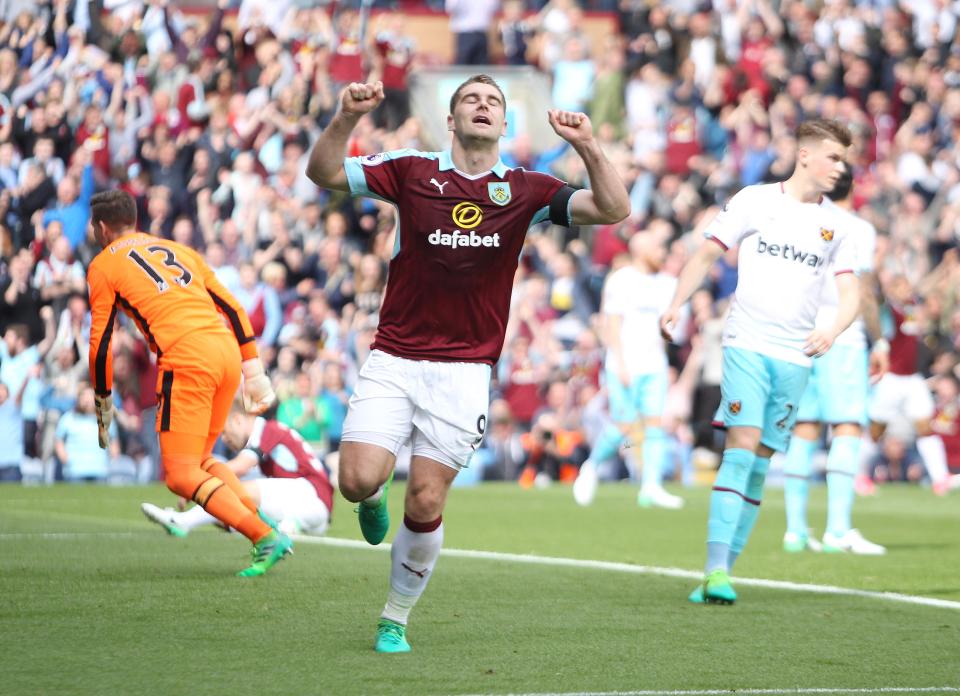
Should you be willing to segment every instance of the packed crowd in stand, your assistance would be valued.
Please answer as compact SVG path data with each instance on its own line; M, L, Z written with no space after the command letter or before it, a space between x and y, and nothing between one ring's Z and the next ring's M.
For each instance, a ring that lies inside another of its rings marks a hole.
M186 14L166 0L5 0L0 9L0 480L151 480L158 475L154 429L156 368L145 342L129 322L113 338L117 429L111 448L100 451L86 361L90 327L85 270L98 249L88 230L90 197L97 191L119 187L136 197L141 230L196 247L248 311L279 399L276 418L299 432L321 455L336 451L353 382L373 338L397 229L393 206L322 191L305 177L307 152L334 112L342 85L371 76L384 81L387 101L353 134L352 155L420 146L418 121L410 116L406 78L423 56L397 14L378 10L368 22L354 8L284 0L244 0ZM960 4L937 0L808 4L798 0L741 0L596 3L446 2L457 61L535 66L553 80L556 107L586 112L631 193L632 215L623 225L566 230L544 223L530 232L517 277L504 352L496 368L489 426L471 474L486 479L571 480L607 421L600 305L606 275L629 261L627 241L636 230L657 231L665 249L662 271L675 275L702 238L703 228L730 196L747 184L782 181L794 170L794 129L808 117L839 118L853 132L854 209L878 229L877 292L907 315L915 342L894 344L892 359L909 362L925 377L938 406L933 429L943 437L952 473L960 473L960 255L960 44L956 40ZM720 397L720 324L738 275L732 251L714 267L708 285L693 297L685 328L670 349L671 381L663 423L672 443L675 478L689 484L717 445L710 423ZM867 471L877 481L919 481L924 475L906 422L892 423ZM584 168L571 152L533 153L520 136L504 161L586 185ZM583 27L585 10L614 10L621 32L593 43ZM622 466L605 472L612 478L628 474Z

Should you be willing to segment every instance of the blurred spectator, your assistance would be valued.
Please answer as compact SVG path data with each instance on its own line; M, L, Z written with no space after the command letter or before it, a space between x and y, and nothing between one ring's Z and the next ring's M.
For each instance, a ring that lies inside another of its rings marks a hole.
M110 460L118 457L120 453L116 424L111 426L111 440L109 450L101 450L98 444L98 427L95 409L93 388L85 382L79 386L75 408L62 416L57 424L55 451L62 467L64 480L76 482L106 482L110 469Z
M4 445L0 454L0 482L18 482L22 479L21 464L24 457L24 444L23 439L24 431L21 410L22 396L27 383L25 379L16 393L12 395L8 385L0 380L0 433Z
M339 449L347 407L352 391L345 386L343 365L333 362L327 362L322 369L322 388L319 394L319 398L328 417L327 428L328 450L335 451Z
M526 459L526 455L520 433L511 415L509 406L504 400L494 400L490 405L489 416L483 440L471 462L471 467L475 466L481 468L483 480L511 481L517 479Z
M34 286L41 289L41 297L45 302L49 302L57 315L65 308L68 296L73 293L84 293L86 289L86 277L82 265L77 261L73 260L69 242L64 236L60 236L52 242L50 255L37 263L34 278Z
M378 126L389 131L397 130L410 116L408 85L408 76L413 66L415 57L415 48L412 38L405 34L402 16L398 14L384 14L379 17L383 23L383 28L375 34L375 54L377 61L377 71L384 86L384 100L380 107L373 115Z
M310 373L301 372L295 377L295 393L278 405L277 420L300 434L316 451L323 452L327 451L330 414L325 401L316 394Z
M7 332L11 325L22 325L25 329L26 346L41 339L43 330L40 318L40 310L42 302L41 291L35 286L31 275L32 261L29 252L20 252L8 260L7 281L0 285L2 295L0 302L0 331Z
M499 6L499 0L445 0L445 8L450 17L450 29L455 39L455 55L454 62L459 65L490 65L490 58L488 40L488 32Z
M934 385L936 411L932 424L932 429L943 441L946 453L948 469L951 475L960 474L960 382L954 374L948 374L935 378Z
M521 0L505 0L502 5L502 16L498 25L498 29L505 59L508 65L519 66L527 65L526 57L528 46L528 41L534 31L533 26L523 18L524 4Z
M581 464L588 454L582 435L579 431L564 428L554 413L548 411L541 414L534 423L531 431L522 437L522 443L527 456L523 471L519 480L520 486L546 485L553 481L572 483Z
M90 212L90 199L94 192L93 166L89 163L90 155L86 148L77 149L76 161L82 165L81 180L79 184L70 172L58 183L55 206L43 213L43 222L45 226L56 220L63 224L63 233L69 242L71 249L75 250L87 238L87 228Z
M904 440L895 436L885 437L879 450L868 462L868 474L873 482L878 484L895 483L917 483L924 477L924 467L917 453L908 447Z
M352 156L422 145L418 119L411 118L407 79L414 65L438 63L417 33L415 13L380 13L362 38L360 14L351 8L288 0L218 0L208 13L182 13L170 0L106 0L102 3L8 0L0 5L0 328L27 325L26 354L45 339L41 308L50 305L59 318L44 374L26 383L20 417L44 424L39 456L49 460L58 414L70 411L84 367L89 323L82 272L98 250L87 237L88 199L94 188L121 187L137 197L142 229L201 248L222 282L245 300L280 392L292 398L300 371L313 375L309 395L329 411L329 427L319 438L337 442L337 411L369 349L397 233L392 207L375 201L348 202L320 191L304 177L306 151L333 113L339 84L371 74L385 83L387 102L360 125L350 146ZM517 276L506 345L498 365L486 443L486 476L513 479L519 475L518 440L545 411L588 440L594 436L606 397L596 383L596 333L600 291L635 229L660 228L671 238L665 272L675 274L716 212L742 185L783 181L794 168L792 132L808 117L840 118L856 135L848 156L856 179L854 207L879 229L878 275L888 296L893 278L902 276L920 318L914 371L938 394L933 426L954 470L951 379L960 360L960 147L960 55L956 8L947 3L818 3L720 0L711 4L555 0L532 2L493 0L450 0L447 8L459 64L490 63L489 36L498 33L507 65L531 64L552 82L553 105L586 110L604 150L629 186L633 215L622 225L575 229L565 236L548 227L530 230ZM719 261L692 302L686 336L671 349L671 409L678 452L693 438L699 462L708 462L719 379L718 326L737 278L735 250ZM131 371L121 401L120 448L138 458L141 476L150 476L153 384L132 326L118 322L119 363ZM505 163L585 182L585 173L565 147L537 152L529 125L515 119ZM616 11L619 30L597 37L583 9ZM912 443L911 424L893 424L893 435Z

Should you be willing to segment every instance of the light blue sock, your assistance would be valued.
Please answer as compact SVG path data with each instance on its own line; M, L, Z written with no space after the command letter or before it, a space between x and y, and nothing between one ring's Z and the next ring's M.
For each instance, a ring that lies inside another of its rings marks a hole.
M619 428L612 424L608 424L603 429L594 444L588 459L596 464L599 464L615 456L618 452L623 439L623 435Z
M770 458L756 456L746 487L744 502L729 553L728 564L731 571L735 562L745 547L755 525L760 509L760 504L762 500L765 479L770 466Z
M817 444L812 441L793 436L790 441L784 465L784 492L786 515L787 531L804 537L808 532L807 510L812 462L812 456Z
M649 486L661 486L663 467L669 444L666 433L661 427L645 427L642 449L643 463L641 477L641 486L645 488Z
M745 492L752 469L755 456L752 451L741 449L725 449L711 497L707 535L708 552L707 573L720 569L729 571L728 557L743 506Z
M859 454L862 438L853 436L838 436L833 438L827 460L828 515L827 520L827 531L835 535L844 534L852 528L851 516L854 494L854 481L859 468Z

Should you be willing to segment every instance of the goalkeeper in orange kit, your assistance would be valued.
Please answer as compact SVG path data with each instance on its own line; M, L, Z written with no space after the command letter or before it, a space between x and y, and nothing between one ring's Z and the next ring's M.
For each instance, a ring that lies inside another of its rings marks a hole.
M210 455L223 428L243 375L243 401L248 412L262 414L276 398L261 365L250 321L245 311L194 249L137 231L135 199L123 191L110 191L94 195L91 201L91 223L102 250L93 260L87 272L92 318L89 364L96 397L101 447L106 447L112 414L112 354L110 345L117 312L122 311L134 321L158 357L158 412L157 419L162 463L168 488L177 495L193 500L213 516L250 539L254 546L252 564L238 574L244 577L260 576L291 551L292 541L263 516L231 470Z

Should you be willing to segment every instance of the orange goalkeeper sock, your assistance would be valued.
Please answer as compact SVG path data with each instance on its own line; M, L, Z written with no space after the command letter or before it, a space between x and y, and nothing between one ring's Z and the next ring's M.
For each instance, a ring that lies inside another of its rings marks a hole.
M203 503L196 496L195 499L206 511L232 528L236 530L255 543L270 534L272 530L267 524L262 521L256 513L249 510L240 501L230 488L213 476L201 488L208 486L212 488Z
M257 513L257 506L249 495L244 486L231 469L223 463L212 457L207 457L201 465L202 469L215 476L228 486L240 500L247 509L253 513Z

